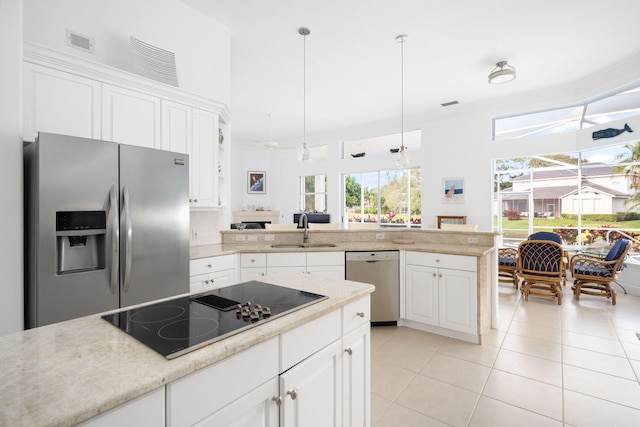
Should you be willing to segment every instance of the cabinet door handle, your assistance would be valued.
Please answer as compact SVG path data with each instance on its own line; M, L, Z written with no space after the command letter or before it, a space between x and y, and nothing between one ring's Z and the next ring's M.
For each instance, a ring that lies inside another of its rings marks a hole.
M294 389L287 391L287 395L289 395L290 396L292 400L296 400L297 396L297 391L294 387Z
M207 266L206 264L207 268L212 268L212 264L207 264Z
M357 316L359 316L359 317L363 318L365 317L365 313L363 312L357 312Z
M432 273L434 278L435 276L436 278L436 273Z
M279 408L282 405L283 401L283 400L281 396L276 396L272 398L272 400Z
M439 274L439 277L441 278L444 276L441 274Z
M349 356L351 356L353 352L351 348L348 348L344 350Z

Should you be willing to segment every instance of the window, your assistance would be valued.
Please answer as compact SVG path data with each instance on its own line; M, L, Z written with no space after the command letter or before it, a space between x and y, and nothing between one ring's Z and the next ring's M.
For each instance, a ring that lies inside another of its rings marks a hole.
M344 203L343 216L348 223L364 223L377 224L383 227L420 227L421 221L421 197L420 186L421 172L420 168L402 170L398 169L343 175Z
M421 143L421 129L412 131L404 132L403 140L400 133L390 135L354 140L344 142L343 147L343 158L348 158L354 155L363 153L368 156L375 155L389 155L391 149L399 149L402 140L406 148L411 151L420 149Z
M325 173L321 175L302 176L300 186L301 190L300 207L303 212L324 212L327 208L327 195L326 191L327 187L327 177Z
M537 231L553 231L561 234L565 243L579 245L614 240L621 236L632 240L632 251L640 252L640 142L635 142L580 152L495 160L494 165L495 189L494 210L497 215L494 223L496 230L502 234L505 241L522 241L530 234Z
M521 138L534 135L569 132L611 122L620 119L640 114L640 87L638 87L583 105L497 119L494 120L494 140Z

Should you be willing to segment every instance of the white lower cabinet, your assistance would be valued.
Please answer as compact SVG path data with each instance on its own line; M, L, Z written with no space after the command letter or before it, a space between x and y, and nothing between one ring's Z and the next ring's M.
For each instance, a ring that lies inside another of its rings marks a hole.
M370 372L370 327L368 322L354 331L343 337L343 362L342 366L343 376L343 406L343 423L344 427L369 426L371 422L371 395Z
M292 368L280 376L280 387L282 402L280 410L281 418L280 426L293 427L301 427L314 426L321 427L342 426L342 345L340 341L335 342Z
M279 382L277 377L272 379L241 397L235 401L208 417L195 425L198 427L276 427L280 425L280 421L279 409L274 399L279 395Z
M266 275L273 276L284 273L298 273L315 275L329 279L342 280L345 278L344 258L344 252L285 252L281 253L249 253L240 255L240 281L257 280Z
M226 255L190 260L190 292L201 292L219 288L236 282L236 272L235 263L236 255Z
M404 318L410 320L451 330L476 335L477 333L477 287L476 258L467 256L412 252L406 252Z
M156 427L160 427L165 426L165 389L162 387L157 390L147 394L135 400L129 402L80 424L80 426L87 427L110 427L114 426L131 427L143 426Z

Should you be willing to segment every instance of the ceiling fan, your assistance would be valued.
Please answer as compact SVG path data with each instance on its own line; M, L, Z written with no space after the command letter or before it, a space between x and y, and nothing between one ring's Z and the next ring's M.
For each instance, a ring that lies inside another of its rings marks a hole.
M272 138L271 125L272 114L266 114L269 119L269 139L263 143L265 149L268 149L269 151L278 150L295 150L295 147L283 147L279 145L279 143Z

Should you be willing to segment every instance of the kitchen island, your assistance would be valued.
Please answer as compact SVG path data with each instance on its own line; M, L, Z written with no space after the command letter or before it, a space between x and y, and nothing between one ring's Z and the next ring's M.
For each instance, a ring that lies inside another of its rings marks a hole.
M271 346L279 340L282 352L288 351L287 338L301 328L328 319L340 319L338 341L344 335L345 327L350 321L345 314L345 308L367 301L374 286L345 280L337 281L316 277L293 274L279 275L275 281L265 277L262 281L329 296L326 300L259 325L172 360L168 360L96 315L75 319L0 337L0 361L2 368L0 375L0 425L15 426L49 426L76 425L146 395L161 396L162 414L155 414L157 419L165 420L165 404L167 415L180 413L178 409L170 410L170 401L164 402L165 392L170 397L172 385L233 358L250 352L256 346ZM368 306L365 312L360 305L353 317L366 324L368 334ZM245 380L243 372L230 372L240 382ZM293 364L297 359L293 357L287 364ZM179 425L177 421L166 425Z

